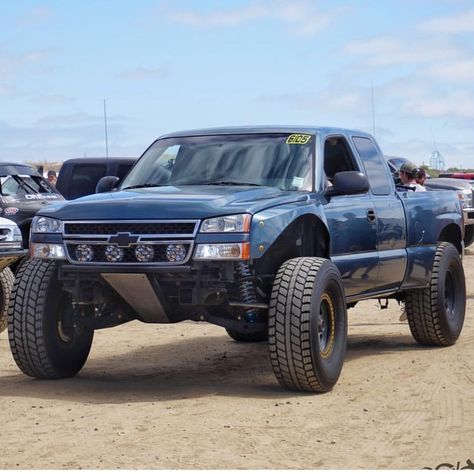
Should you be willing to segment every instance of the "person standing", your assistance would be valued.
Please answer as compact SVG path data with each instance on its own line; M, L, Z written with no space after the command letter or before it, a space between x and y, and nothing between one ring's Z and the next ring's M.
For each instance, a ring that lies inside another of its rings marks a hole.
M405 161L401 166L399 170L399 174L402 185L412 188L413 191L426 191L425 187L417 182L417 176L420 170L415 164L409 161Z
M54 186L56 185L57 180L57 176L56 171L52 170L49 170L47 174L47 176L48 182Z

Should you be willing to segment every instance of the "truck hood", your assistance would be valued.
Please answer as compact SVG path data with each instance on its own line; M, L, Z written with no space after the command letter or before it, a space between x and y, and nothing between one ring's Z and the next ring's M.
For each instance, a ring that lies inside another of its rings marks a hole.
M294 191L283 191L268 187L236 186L166 186L164 187L146 188L91 195L71 201L67 201L50 205L41 210L38 214L65 220L115 220L138 219L199 219L216 216L237 214L249 212L253 214L261 210L290 202L308 200L308 194Z

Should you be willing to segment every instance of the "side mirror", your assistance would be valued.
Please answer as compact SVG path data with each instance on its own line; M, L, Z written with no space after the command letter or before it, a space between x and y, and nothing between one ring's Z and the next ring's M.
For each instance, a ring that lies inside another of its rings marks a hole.
M358 171L344 171L335 174L334 179L333 186L326 191L327 197L339 195L348 195L363 194L369 191L369 183L365 174Z
M116 188L120 180L118 177L112 176L106 176L101 178L98 182L96 186L95 192L97 193L101 193L108 192Z

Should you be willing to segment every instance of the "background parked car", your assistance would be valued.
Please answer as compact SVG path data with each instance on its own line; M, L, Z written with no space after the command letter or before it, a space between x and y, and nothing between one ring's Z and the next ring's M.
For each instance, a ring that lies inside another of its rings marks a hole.
M13 221L0 217L0 333L4 331L7 325L6 318L6 312L8 307L10 295L14 280L14 275L10 266L27 255L27 250L23 250L23 245L21 232L18 226Z
M122 180L138 159L137 158L125 157L99 157L95 158L74 158L65 161L60 170L56 185L59 192L63 195L65 199L70 200L95 193L97 183L103 176L117 176Z
M29 242L29 233L31 222L37 211L49 203L64 199L57 191L36 169L28 165L6 162L0 162L0 215L15 222L19 227L22 234L24 246L27 247Z
M463 179L443 177L441 178L430 178L426 180L424 186L429 190L451 190L457 192L463 209L465 229L464 244L466 248L474 242L474 210L473 187L473 182ZM409 161L408 159L401 157L386 156L387 161L392 172L396 178L401 165L405 162Z

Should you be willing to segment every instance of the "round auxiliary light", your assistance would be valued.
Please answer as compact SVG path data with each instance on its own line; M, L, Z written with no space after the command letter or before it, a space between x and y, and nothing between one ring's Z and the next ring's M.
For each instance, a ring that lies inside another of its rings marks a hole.
M145 244L141 244L136 246L135 250L135 254L136 258L139 262L149 262L153 260L154 256L154 247L151 245Z
M166 254L168 261L173 262L179 262L183 261L186 257L187 252L185 246L181 244L171 244L167 246L166 250Z
M77 246L75 250L75 254L77 261L82 262L90 262L92 261L94 256L94 252L92 247L93 246L84 244L81 244Z
M115 245L107 245L105 249L105 255L106 259L110 262L118 262L122 261L124 256L124 252L123 249Z

